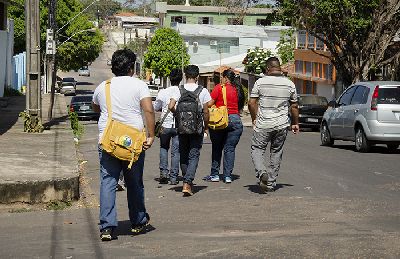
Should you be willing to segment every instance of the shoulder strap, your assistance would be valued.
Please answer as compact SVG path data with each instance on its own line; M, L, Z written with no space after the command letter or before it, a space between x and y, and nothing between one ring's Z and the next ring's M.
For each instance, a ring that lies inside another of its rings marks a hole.
M112 119L112 114L111 101L110 88L111 80L109 79L106 81L105 88L106 101L108 117L108 121L111 121Z
M170 112L170 111L168 108L167 111L162 118L160 122L161 126L162 125L166 118Z
M222 92L223 96L224 106L227 106L227 101L226 92L226 88L225 84L222 84L221 87Z
M186 90L183 85L180 85L179 88L181 97L183 94Z
M195 95L198 96L199 96L203 88L203 86L199 85L194 92Z

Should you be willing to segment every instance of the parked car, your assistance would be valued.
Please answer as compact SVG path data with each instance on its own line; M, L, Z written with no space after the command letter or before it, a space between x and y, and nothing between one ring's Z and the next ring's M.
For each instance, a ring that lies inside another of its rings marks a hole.
M328 102L326 98L322 96L312 95L299 95L298 99L299 109L299 122L300 128L310 128L314 130L319 130L322 120L324 113L328 107Z
M77 81L72 77L64 77L61 82L61 84L65 82L68 82L73 83L74 87L76 87L76 85Z
M78 75L81 76L88 76L89 78L90 74L90 71L88 66L85 66L81 67L78 71Z
M93 95L84 95L82 96L76 96L72 97L69 107L71 109L69 110L77 113L79 119L93 119L98 120L100 113L93 110L92 103L92 99Z
M60 90L60 93L66 95L76 95L76 85L72 82L62 82Z
M352 85L344 91L338 100L330 102L328 110L325 112L321 126L321 139L322 145L332 146L335 139L354 141L356 150L360 152L368 152L373 144L386 144L388 149L393 151L399 147L400 141L400 82L386 81L376 81L374 82L360 82Z
M150 89L150 94L152 98L153 101L156 100L157 95L159 91L160 87L159 85L154 85L150 84L149 86L148 84L149 91Z

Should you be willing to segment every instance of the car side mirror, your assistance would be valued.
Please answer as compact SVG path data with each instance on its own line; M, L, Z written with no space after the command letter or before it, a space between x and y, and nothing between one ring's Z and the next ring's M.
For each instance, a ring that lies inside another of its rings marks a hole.
M333 100L328 103L328 107L337 108L338 106L337 102Z

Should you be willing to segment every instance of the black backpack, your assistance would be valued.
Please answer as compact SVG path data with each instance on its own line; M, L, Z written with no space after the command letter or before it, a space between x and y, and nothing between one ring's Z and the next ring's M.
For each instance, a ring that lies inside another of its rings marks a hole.
M179 86L180 93L181 95L178 102L175 113L176 127L179 134L196 134L201 135L204 133L203 118L203 106L200 101L199 96L203 88L202 86L198 86L198 87L194 92L186 90L183 86Z

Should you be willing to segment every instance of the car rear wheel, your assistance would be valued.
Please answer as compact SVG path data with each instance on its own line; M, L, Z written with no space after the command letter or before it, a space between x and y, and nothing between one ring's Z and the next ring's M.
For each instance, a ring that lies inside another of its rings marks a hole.
M322 145L325 146L333 146L334 142L334 138L333 140L332 138L329 131L328 127L326 123L323 123L320 129L321 141Z
M399 145L397 144L387 144L387 148L391 151L394 151L398 149Z
M360 127L356 129L355 136L355 147L358 152L361 152L365 153L370 151L371 145L367 138L366 137L364 131L362 127Z

